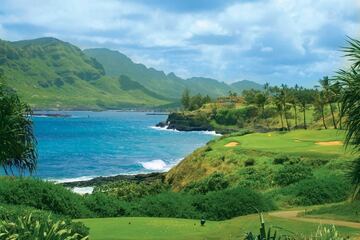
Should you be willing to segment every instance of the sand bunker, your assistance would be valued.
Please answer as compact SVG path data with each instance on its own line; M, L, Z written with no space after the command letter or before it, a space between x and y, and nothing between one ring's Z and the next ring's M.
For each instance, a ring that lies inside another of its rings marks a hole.
M234 147L240 144L237 142L231 142L223 146L228 147Z
M326 142L316 142L315 144L323 146L338 146L343 145L343 142L341 141L330 141Z

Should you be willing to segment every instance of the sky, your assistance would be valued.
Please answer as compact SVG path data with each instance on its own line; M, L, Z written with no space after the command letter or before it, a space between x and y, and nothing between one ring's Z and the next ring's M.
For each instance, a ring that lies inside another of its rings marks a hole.
M173 72L177 75L184 78L199 76L214 78L229 83L245 79L261 83L268 82L273 85L285 84L292 85L297 84L308 87L316 85L319 79L326 75L332 76L338 68L347 67L340 48L346 45L346 36L360 39L360 0L270 0L266 1L254 0L100 0L0 0L0 39L11 41L51 36L74 44L82 48L104 47L117 50L127 55L135 61L168 73Z

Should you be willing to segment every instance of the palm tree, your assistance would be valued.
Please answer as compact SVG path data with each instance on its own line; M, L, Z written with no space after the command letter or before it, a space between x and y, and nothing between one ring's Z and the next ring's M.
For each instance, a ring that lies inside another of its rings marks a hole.
M336 78L343 89L341 99L342 104L341 111L341 116L345 117L344 125L347 132L345 142L347 147L350 143L354 148L355 150L360 151L360 41L355 39L349 38L348 43L350 45L344 48L345 56L348 57L351 63L349 70L339 70L337 74ZM350 175L352 182L355 186L354 194L352 199L356 198L360 190L360 158L357 158L354 162Z
M326 102L326 99L324 91L319 91L317 88L316 90L316 95L314 103L315 110L317 110L316 113L320 113L324 128L327 129L327 126L325 120L325 110L324 110ZM318 87L317 85L316 87Z
M299 89L298 85L295 85L295 87L289 91L289 102L292 106L294 110L295 128L299 127L298 126L297 105L298 107L299 101Z
M343 92L341 99L342 105L341 111L341 115L346 117L344 124L347 131L346 140L346 144L353 144L360 151L360 41L350 38L348 42L351 46L344 48L346 54L345 56L349 57L352 64L349 70L339 70L337 75L337 79L341 85Z
M339 81L335 81L331 86L331 90L334 94L334 100L336 103L338 111L338 125L339 129L342 129L342 123L341 104L341 100L343 92L343 90Z
M271 87L270 89L271 95L272 93L272 97L271 99L273 103L276 107L276 110L280 117L281 125L281 130L285 129L284 128L283 113L284 112L281 91L276 85L275 87Z
M0 164L3 168L6 175L11 174L15 176L14 169L18 170L19 175L23 175L27 170L31 174L35 171L36 167L37 152L36 149L36 140L33 131L32 121L30 117L32 112L29 106L20 101L20 100L14 91L0 84Z
M332 117L333 125L336 130L337 128L337 127L335 119L333 106L334 96L335 95L332 91L332 89L330 84L330 80L326 75L325 77L319 81L319 82L322 88L323 96L324 100L329 104Z
M280 91L280 96L281 102L283 106L283 110L286 122L288 132L289 130L290 132L290 127L288 119L287 112L288 107L287 105L289 98L289 90L287 86L283 84L282 85Z

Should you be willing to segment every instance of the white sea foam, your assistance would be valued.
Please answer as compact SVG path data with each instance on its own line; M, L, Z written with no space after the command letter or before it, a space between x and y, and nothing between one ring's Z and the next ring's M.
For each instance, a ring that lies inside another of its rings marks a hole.
M164 160L156 159L158 160L154 160L146 162L140 162L140 163L143 167L144 168L148 170L159 171L165 171L170 169L170 166L163 161Z
M73 187L75 188L71 189L72 191L81 195L88 194L92 194L94 188L92 187Z
M218 133L217 133L214 131L200 131L204 134L208 135L221 136L223 135Z
M83 176L75 178L71 178L55 179L47 179L48 181L52 181L58 183L65 183L72 182L83 181L87 181L92 179L96 177L99 177L97 176Z
M152 126L149 127L156 130L165 131L179 132L181 132L175 129L170 129L166 128L169 126L162 127Z

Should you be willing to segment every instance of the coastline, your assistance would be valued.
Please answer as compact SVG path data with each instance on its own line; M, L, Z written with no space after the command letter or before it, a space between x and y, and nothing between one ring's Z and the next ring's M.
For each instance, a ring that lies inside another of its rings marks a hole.
M141 182L149 182L157 180L159 180L163 181L165 176L166 172L153 172L151 173L142 173L130 175L131 174L122 174L111 176L105 176L95 177L91 179L87 180L85 180L57 183L67 187L72 188L79 187L83 188L84 187L92 187L116 181L120 181Z

